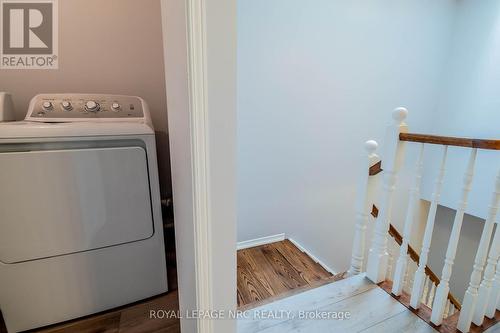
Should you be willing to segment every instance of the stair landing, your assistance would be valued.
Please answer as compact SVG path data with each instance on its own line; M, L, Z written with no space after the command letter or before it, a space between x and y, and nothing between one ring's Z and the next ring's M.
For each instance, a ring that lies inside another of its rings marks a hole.
M237 255L237 301L240 309L253 307L309 289L344 278L344 274L333 275L287 239L282 241L260 246L238 250Z
M245 317L238 320L238 333L289 333L294 332L308 333L375 332L393 333L409 332L424 333L436 331L421 319L371 281L370 282L363 274L328 284L267 304L245 311Z

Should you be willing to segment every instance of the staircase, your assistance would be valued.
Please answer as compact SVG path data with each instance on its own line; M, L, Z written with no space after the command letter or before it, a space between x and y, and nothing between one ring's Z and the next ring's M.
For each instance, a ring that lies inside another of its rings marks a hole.
M482 140L411 134L405 122L407 111L403 107L393 111L394 123L388 128L385 145L386 153L384 163L376 153L377 143L370 140L364 145L368 154L360 183L351 263L346 279L302 291L297 294L245 311L238 321L238 333L270 333L299 332L306 333L329 332L463 332L500 332L500 266L498 262L500 254L500 227L494 228L500 205L500 170L493 184L488 216L484 225L469 284L462 304L450 291L449 284L456 253L459 243L459 237L473 178L478 149L500 150L500 140ZM441 277L434 273L427 264L436 214L442 190L449 145L470 148L470 155L463 181L461 196L449 241ZM442 145L442 156L419 254L410 244L411 235L420 196L420 185L422 177L424 150L427 144ZM394 194L407 142L417 142L420 146L402 235L391 223ZM376 221L365 269L365 261L367 225L372 218ZM383 175L381 206L375 206L377 189Z
M494 229L500 205L500 169L492 187L491 202L476 255L469 285L465 294L463 304L450 291L449 283L459 242L459 237L471 187L478 149L500 151L500 140L483 140L425 135L408 133L408 127L405 122L407 111L403 107L393 111L394 123L387 129L385 159L383 163L376 153L377 144L374 140L366 142L365 147L368 154L360 183L351 264L345 279L320 286L314 289L299 290L300 293L245 311L238 321L238 333L266 333L299 332L306 333L329 332L444 332L490 332L500 332L500 267L498 261L500 254L500 228ZM463 179L463 186L440 277L427 265L435 219L445 175L449 146L465 147L470 150L469 159ZM420 196L420 185L422 178L424 150L427 144L442 146L441 161L419 254L410 244L417 206ZM407 141L420 144L402 235L391 223L394 195ZM374 219L375 226L365 269L365 250L367 226L370 219ZM382 198L380 207L375 206L377 192L382 175Z
M492 194L487 217L477 251L469 284L462 305L450 292L449 282L452 275L454 261L459 243L459 237L473 179L478 149L500 151L500 140L486 140L446 137L408 133L408 127L405 121L408 111L402 107L393 111L394 123L387 129L385 153L383 164L376 152L377 146L376 141L368 141L365 145L367 153L366 168L362 175L357 207L355 236L353 246L350 275L357 275L364 271L366 230L370 215L376 218L374 232L369 251L366 267L366 276L403 305L440 332L483 332L490 328L498 329L500 290L500 265L497 265L500 253L500 228L496 228L493 235L494 225L497 220L500 203L500 168L496 179L492 183ZM462 183L462 190L446 253L441 276L437 276L427 265L437 208L439 204L447 165L448 149L451 145L470 149L469 157ZM427 144L438 145L442 147L439 171L433 191L433 195L419 255L410 245L411 234L420 195L420 187L424 162L424 150ZM399 172L403 162L406 144L410 142L419 144L419 151L402 236L391 223L395 189L397 185ZM383 175L381 209L373 205L380 176Z

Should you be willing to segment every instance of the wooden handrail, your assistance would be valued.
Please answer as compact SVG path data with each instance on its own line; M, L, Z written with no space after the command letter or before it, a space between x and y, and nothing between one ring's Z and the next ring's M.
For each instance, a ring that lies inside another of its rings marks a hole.
M370 167L369 170L369 176L373 176L378 174L379 173L383 171L383 170L381 166L381 161L378 162Z
M423 134L407 133L400 133L399 137L400 141L415 142L433 144L473 148L493 150L500 150L500 140L492 139L476 139L466 138L452 137L432 135Z
M390 223L389 230L389 235L395 240L397 244L401 246L403 241L403 237L395 227ZM439 277L431 270L429 266L426 265L425 269L425 273L433 283L437 286L440 282ZM413 249L411 245L408 244L408 253L412 261L418 264L420 260L418 253ZM457 310L461 310L461 305L459 301L449 292L448 298L453 305L454 305ZM378 215L379 209L374 205L373 205L371 214L376 218Z

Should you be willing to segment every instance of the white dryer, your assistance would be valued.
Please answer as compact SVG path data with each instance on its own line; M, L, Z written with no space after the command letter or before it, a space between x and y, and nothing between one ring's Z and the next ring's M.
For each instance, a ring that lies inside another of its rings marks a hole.
M167 291L167 281L154 132L146 103L139 97L111 95L45 94L32 98L25 121L0 124L0 306L9 332L22 331L65 321L109 309L156 295Z

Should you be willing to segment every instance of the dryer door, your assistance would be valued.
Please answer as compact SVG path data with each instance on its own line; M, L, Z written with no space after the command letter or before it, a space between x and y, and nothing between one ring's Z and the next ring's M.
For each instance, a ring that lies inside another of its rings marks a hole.
M0 153L0 261L4 263L15 263L101 248L146 239L154 234L146 153L142 147L121 147L115 148L57 150Z

